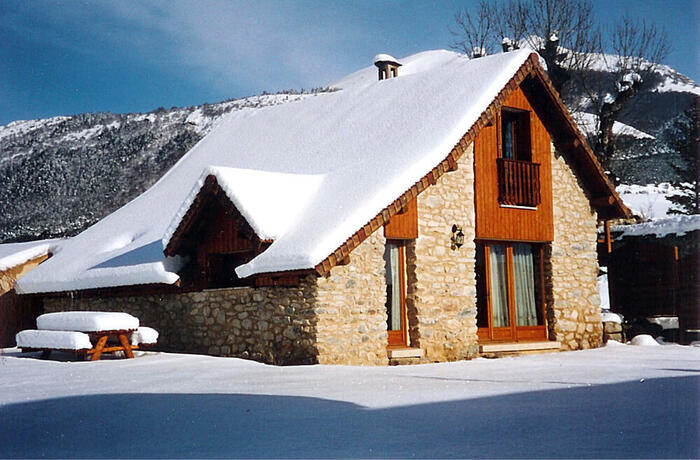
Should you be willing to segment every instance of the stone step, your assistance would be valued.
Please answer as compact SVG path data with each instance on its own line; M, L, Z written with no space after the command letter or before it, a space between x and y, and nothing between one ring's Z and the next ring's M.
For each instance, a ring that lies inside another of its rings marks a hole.
M540 341L536 342L507 342L487 343L479 345L479 352L484 354L487 353L513 353L536 352L542 352L559 351L561 347L560 343L556 341Z
M425 355L423 349L419 348L402 347L400 348L388 348L387 351L389 359L410 358L421 358Z

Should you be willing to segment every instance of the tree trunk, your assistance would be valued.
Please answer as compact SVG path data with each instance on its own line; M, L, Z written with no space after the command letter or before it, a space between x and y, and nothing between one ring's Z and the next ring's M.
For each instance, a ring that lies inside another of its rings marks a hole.
M615 99L610 102L603 102L599 113L598 142L595 148L595 153L602 167L614 184L617 178L612 172L611 165L612 159L616 150L615 139L613 131L614 124L618 117L621 110L631 98L635 95L639 88L641 82L635 82L625 90L617 93Z
M559 62L558 46L559 40L545 40L545 46L538 51L546 62L548 75L554 87L561 96L563 85L571 78L570 72L562 67Z

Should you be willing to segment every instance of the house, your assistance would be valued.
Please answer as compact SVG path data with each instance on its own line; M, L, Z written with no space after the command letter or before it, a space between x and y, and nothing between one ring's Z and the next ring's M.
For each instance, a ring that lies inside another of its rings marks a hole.
M680 215L638 224L613 226L610 231L614 239L610 253L599 250L602 262L607 264L611 311L622 314L628 322L647 321L658 324L668 329L677 329L677 339L684 343L700 339L700 301L698 269L700 262L700 215Z
M17 280L24 275L49 258L61 240L52 239L29 242L0 244L0 348L15 346L15 334L21 330L35 327L35 319L42 311L40 298L29 296L23 296L17 295L14 289Z
M579 349L599 346L602 334L597 285L596 222L629 215L550 83L536 53L520 50L472 60L449 51L428 51L399 60L380 54L374 64L336 83L339 91L308 96L301 101L231 113L147 192L67 242L56 255L20 280L18 290L43 295L46 311L83 309L128 311L160 330L164 349L244 357L272 363L330 363L383 365L391 362L428 362L467 359L488 352L548 349Z

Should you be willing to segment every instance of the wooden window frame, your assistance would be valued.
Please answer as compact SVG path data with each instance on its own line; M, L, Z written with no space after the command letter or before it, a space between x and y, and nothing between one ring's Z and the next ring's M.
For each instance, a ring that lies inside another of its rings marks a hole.
M484 297L487 310L487 324L484 328L477 325L477 334L479 342L530 341L547 340L546 301L544 267L544 244L540 243L513 241L482 241L477 243L483 245L483 253L484 287L486 291ZM513 257L513 245L520 243L533 245L533 251L539 252L539 263L535 270L539 271L539 276L535 273L535 280L540 286L540 297L537 307L542 324L534 326L518 326L516 321L514 282ZM493 322L491 292L491 280L490 247L495 244L504 245L506 249L507 289L509 325L497 328L493 327Z
M406 291L407 287L406 282L406 240L394 239L387 239L386 244L396 244L399 254L399 276L401 329L397 331L389 330L388 319L387 314L387 344L389 348L395 348L406 347L408 344L408 324L406 306ZM389 298L384 306L388 307Z
M499 121L498 138L498 154L499 158L506 158L503 151L504 145L503 137L505 124L504 120L511 120L513 129L511 134L513 139L513 155L512 160L524 161L531 162L533 157L532 152L531 126L531 111L509 107L502 107Z

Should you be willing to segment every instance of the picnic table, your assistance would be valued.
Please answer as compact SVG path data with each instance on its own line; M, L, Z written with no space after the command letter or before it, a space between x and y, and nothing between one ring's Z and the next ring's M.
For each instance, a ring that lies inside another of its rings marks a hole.
M36 330L25 330L18 333L16 337L18 346L23 352L42 351L41 358L48 358L52 351L56 350L72 352L82 356L90 356L91 361L99 360L103 353L123 352L127 359L134 357L133 351L145 345L151 345L156 342L158 333L154 329L140 326L138 318L126 313L118 312L73 311L42 314L38 317Z

